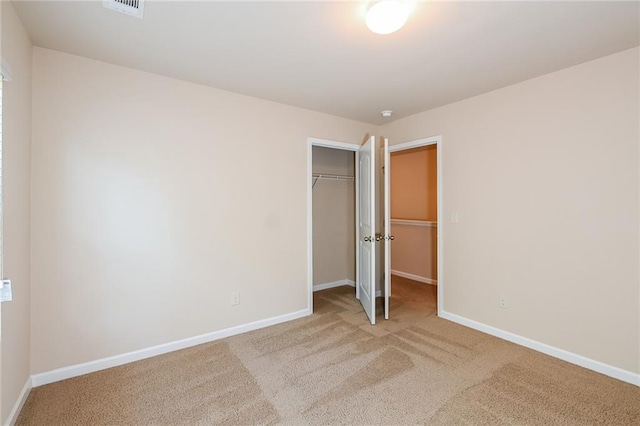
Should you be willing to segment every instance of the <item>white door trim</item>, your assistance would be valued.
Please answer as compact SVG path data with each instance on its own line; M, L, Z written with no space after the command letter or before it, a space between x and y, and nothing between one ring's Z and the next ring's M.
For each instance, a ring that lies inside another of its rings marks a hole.
M442 142L442 136L438 135L438 136L429 137L411 141L399 144L389 146L389 153L393 152L405 150L420 147L429 145L438 144L439 149Z
M438 205L437 212L437 237L438 241L437 246L437 264L438 268L436 280L437 280L437 316L443 316L444 310L444 286L443 269L444 271L443 238L444 213L443 204L443 162L442 135L432 136L433 137L424 138L389 146L389 153L416 148L429 145L437 145L437 177L438 181L437 188L437 201Z
M318 146L350 151L357 153L361 145L350 143L317 138L308 136L307 141L307 198L307 264L308 304L307 308L309 313L313 313L313 226L312 213L313 209L312 204L312 146ZM358 249L356 243L356 259L358 254ZM357 186L357 177L354 178ZM358 267L356 261L356 268ZM356 276L358 273L356 269Z

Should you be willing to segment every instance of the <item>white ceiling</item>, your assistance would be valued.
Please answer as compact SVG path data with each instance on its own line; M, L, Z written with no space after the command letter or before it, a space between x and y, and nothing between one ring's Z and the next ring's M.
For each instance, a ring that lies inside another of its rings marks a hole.
M418 2L406 26L394 35L382 36L369 32L364 23L363 2L269 2L221 1L199 2L147 0L143 21L102 8L101 1L62 2L58 1L18 1L16 8L35 45L62 51L231 91L375 124L388 122L379 115L385 109L395 110L393 120L639 45L640 2Z

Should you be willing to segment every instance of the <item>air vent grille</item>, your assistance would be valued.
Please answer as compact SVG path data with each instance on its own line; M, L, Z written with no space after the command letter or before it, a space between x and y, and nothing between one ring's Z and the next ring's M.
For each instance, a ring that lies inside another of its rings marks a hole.
M103 6L106 8L128 15L136 17L142 19L144 10L144 0L103 0Z

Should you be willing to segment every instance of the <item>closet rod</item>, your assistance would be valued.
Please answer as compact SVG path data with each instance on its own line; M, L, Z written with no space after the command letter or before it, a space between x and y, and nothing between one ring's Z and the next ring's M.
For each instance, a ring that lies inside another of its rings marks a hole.
M351 176L341 175L320 174L319 174L313 174L312 177L314 178L321 179L336 180L340 180L353 181L355 177Z
M315 173L311 176L315 179L312 185L312 189L318 181L319 180L328 180L349 181L353 181L355 177L351 176L339 175L319 174L315 174Z

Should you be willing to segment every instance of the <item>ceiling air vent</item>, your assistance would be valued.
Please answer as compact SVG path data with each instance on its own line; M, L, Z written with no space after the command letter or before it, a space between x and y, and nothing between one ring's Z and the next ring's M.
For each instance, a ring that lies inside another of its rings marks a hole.
M144 0L103 0L103 6L106 8L111 9L124 14L136 17L142 19L144 10Z

